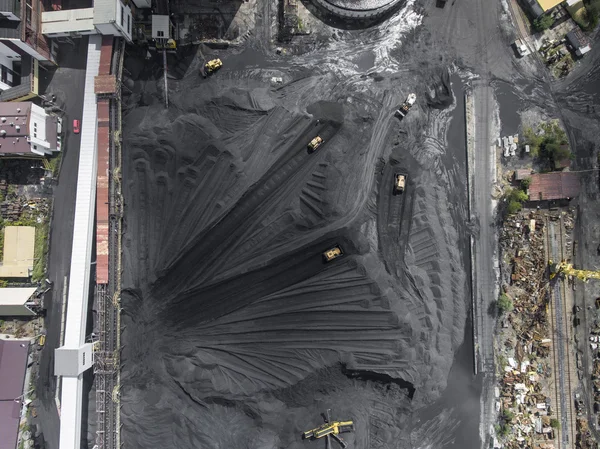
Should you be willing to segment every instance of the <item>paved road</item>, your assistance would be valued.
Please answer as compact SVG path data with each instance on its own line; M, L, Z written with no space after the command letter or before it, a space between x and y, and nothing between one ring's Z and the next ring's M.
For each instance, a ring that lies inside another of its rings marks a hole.
M57 69L53 75L41 70L41 76L48 78L40 83L48 86L44 93L57 96L57 104L67 113L62 119L66 130L65 148L62 157L62 165L58 181L54 188L54 206L48 266L48 277L55 285L45 298L45 304L47 308L46 324L47 336L46 343L41 355L37 391L42 403L39 408L39 421L47 449L57 449L59 440L59 419L55 401L56 378L54 376L54 349L59 346L62 308L63 280L68 274L70 266L78 162L80 137L72 133L70 123L75 118L80 118L82 114L87 44L87 38L75 40L76 47L65 45L61 47L59 63L65 66Z

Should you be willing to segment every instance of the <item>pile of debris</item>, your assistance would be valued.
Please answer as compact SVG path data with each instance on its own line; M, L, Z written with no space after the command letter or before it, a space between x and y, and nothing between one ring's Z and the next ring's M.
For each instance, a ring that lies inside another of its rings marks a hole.
M7 200L0 203L0 215L2 219L9 222L13 222L32 219L35 221L39 221L37 218L41 216L46 216L49 214L50 208L49 200L44 198L26 199L18 196L17 199Z
M551 339L547 311L550 296L544 247L544 216L539 212L523 212L507 218L501 231L500 242L503 254L503 270L510 273L509 284L503 287L503 294L513 301L514 310L503 319L503 329L499 336L500 341L498 358L501 371L496 410L503 413L503 427L498 426L505 447L511 448L551 446L556 435L554 413L551 402L549 379L551 374L550 365ZM516 148L518 136L504 138L503 147Z
M519 139L518 135L509 135L511 136L500 137L498 138L497 145L503 149L503 153L504 157L515 156L517 150Z
M576 439L576 447L579 449L598 449L598 444L593 437L590 431L587 419L579 417L581 418L577 418L576 426L577 430Z

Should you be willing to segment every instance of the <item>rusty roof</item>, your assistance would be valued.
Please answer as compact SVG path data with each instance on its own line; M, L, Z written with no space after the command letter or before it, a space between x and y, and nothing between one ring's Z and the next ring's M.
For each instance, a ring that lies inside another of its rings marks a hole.
M531 183L529 187L529 197L531 201L539 201L565 199L571 199L579 194L580 187L578 174L571 172L554 172L543 174L535 174L531 176Z
M95 86L94 88L95 94L112 94L116 92L116 79L115 75L99 75L95 77Z

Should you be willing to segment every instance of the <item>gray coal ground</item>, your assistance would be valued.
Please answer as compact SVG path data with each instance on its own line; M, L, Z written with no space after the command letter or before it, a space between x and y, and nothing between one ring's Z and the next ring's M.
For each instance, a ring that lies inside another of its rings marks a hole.
M344 437L355 448L439 447L450 442L457 422L446 409L424 423L415 422L415 411L439 398L444 391L455 354L464 337L469 300L464 259L466 200L464 160L447 154L464 155L464 148L448 149L446 137L454 104L446 61L433 62L418 73L367 74L352 61L374 60L380 36L371 31L347 33L336 49L313 50L293 56L267 54L252 47L216 51L201 46L182 80L169 80L169 110L164 109L159 65L127 59L133 93L126 99L124 138L124 174L125 224L123 286L122 438L130 447L199 448L322 448L323 441L302 442L300 433L322 423L320 414L330 407L336 420L354 419L357 431ZM205 57L220 56L225 67L207 80L198 75L202 53ZM411 91L421 99L401 124L392 114ZM408 173L406 194L393 196L393 177L396 172ZM322 262L322 252L336 244L343 248L344 256L327 265ZM318 134L325 143L311 155L305 145ZM271 76L283 76L284 84L271 86Z

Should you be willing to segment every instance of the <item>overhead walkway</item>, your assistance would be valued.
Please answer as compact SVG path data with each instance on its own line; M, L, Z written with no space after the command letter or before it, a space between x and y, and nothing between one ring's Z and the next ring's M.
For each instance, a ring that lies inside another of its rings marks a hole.
M62 377L60 421L60 449L81 449L82 410L83 396L83 372L93 366L93 352L91 343L86 343L86 334L88 306L90 295L90 274L96 200L97 150L97 107L95 89L95 78L99 72L102 35L90 35L88 45L81 136L72 249L65 329L63 346L55 351L55 374Z

